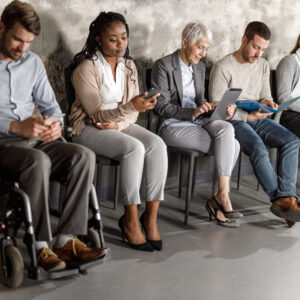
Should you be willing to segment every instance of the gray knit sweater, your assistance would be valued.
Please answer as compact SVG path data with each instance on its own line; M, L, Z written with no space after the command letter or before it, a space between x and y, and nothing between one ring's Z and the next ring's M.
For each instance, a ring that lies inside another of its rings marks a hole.
M288 55L281 60L276 70L277 95L278 101L280 103L286 102L292 98L292 93L300 79L300 68L294 55ZM291 105L290 109L295 111L300 112L300 100Z
M269 77L270 73L269 66L266 60L260 57L255 63L239 64L235 58L233 53L226 56L215 64L210 72L209 89L209 98L211 102L218 102L221 98L227 88L241 88L242 92L239 98L241 100L259 100L259 101L267 99L272 100L270 88ZM237 108L233 117L232 120L236 120L247 121L247 112Z

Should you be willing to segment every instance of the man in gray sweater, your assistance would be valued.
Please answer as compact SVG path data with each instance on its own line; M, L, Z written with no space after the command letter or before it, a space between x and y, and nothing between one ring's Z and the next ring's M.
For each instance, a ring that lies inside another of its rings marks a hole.
M272 202L271 211L276 215L285 219L290 227L300 219L300 206L298 205L296 191L296 183L298 167L298 152L300 141L295 135L285 128L268 117L272 113L263 113L259 111L247 112L237 108L231 122L235 129L236 137L240 144L242 151L249 157L255 173L260 183ZM220 100L224 92L228 88L242 88L241 100L255 100L260 102L275 109L277 108L277 104L273 102L270 91L269 76L270 70L267 62L261 57L268 46L271 34L269 29L263 22L252 22L247 25L240 48L233 53L226 56L213 66L210 76L209 92L211 101L216 102ZM277 175L271 164L266 146L278 148L279 154Z

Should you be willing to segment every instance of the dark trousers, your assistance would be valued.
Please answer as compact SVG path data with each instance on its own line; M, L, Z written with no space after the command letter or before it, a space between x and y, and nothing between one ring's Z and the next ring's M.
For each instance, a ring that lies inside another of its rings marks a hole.
M280 121L281 124L292 132L299 137L300 137L300 113L294 111L288 110L285 111L284 110L281 116Z
M65 197L62 211L58 226L58 233L69 234L86 234L87 230L88 214L88 195L92 184L95 164L95 156L93 152L86 148L77 144L65 143L59 140L48 143L44 143L34 139L18 138L0 138L0 168L2 175L19 182L20 187L27 193L30 199L33 219L33 224L37 240L50 241L52 238L49 216L49 209L48 200L50 178L65 184Z

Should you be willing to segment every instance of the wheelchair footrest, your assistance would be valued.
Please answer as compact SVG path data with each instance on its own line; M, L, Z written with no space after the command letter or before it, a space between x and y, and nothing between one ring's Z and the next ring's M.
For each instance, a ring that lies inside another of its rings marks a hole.
M81 261L75 262L67 263L67 267L66 269L54 272L47 272L43 269L41 267L33 268L29 268L28 271L28 278L38 280L48 280L57 279L69 276L71 276L79 274L83 274L83 275L87 274L87 270L92 267L105 262L109 260L111 257L111 251L108 247L107 252L104 256L103 256L95 260L88 262L84 262L86 263L80 262Z
M81 261L75 262L67 263L67 266L71 268L77 268L80 274L86 274L86 270L87 270L92 267L107 261L111 258L111 251L108 247L107 252L104 256L103 256L95 260L94 260L87 262L79 262Z
M28 278L38 280L46 280L57 279L69 276L71 276L79 274L79 272L78 268L71 268L67 267L66 269L54 272L47 272L43 269L40 267L36 267L38 268L29 268L28 271Z

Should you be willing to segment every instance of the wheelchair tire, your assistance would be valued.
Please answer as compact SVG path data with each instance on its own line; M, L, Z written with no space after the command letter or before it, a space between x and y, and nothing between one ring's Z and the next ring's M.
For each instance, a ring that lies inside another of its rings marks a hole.
M99 235L97 231L91 228L89 228L88 231L88 236L89 242L90 242L92 247L101 248L101 245Z
M4 274L2 267L2 259L0 259L0 279L3 283L6 286L10 288L16 288L20 286L23 280L24 272L24 265L22 256L20 252L15 246L10 245L5 248L5 252L8 276L6 277Z

